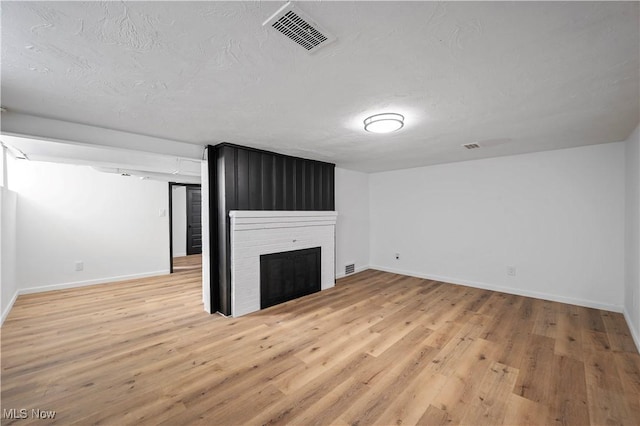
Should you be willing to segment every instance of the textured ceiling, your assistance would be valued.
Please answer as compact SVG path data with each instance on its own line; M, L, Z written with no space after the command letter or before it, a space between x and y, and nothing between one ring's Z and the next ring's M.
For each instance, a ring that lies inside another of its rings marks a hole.
M2 105L11 111L202 145L228 142L337 163L341 167L365 171L378 171L624 140L639 122L639 73L640 23L639 2L300 2L297 6L338 38L335 42L312 55L274 31L260 25L284 2L2 2ZM389 136L363 132L362 120L371 114L390 111L406 115L405 128ZM483 148L466 151L461 144L478 142Z

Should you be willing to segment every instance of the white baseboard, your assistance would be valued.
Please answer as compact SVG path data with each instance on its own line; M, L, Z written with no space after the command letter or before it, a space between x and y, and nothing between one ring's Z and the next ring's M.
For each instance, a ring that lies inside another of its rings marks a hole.
M2 313L0 320L0 327L4 322L5 320L12 308L20 292L16 291L13 296L11 300L6 308Z
M56 290L67 289L86 286L109 283L128 280L148 277L169 274L169 269L144 273L116 276L68 283L64 283L42 286L38 286L25 288L18 291L19 294L27 294L43 292Z
M364 271L365 270L370 269L369 265L363 265L365 266L361 266L354 269L354 274L360 272ZM346 277L347 275L343 273L339 274L336 274L335 279L338 279ZM349 276L353 275L353 274L349 274Z
M638 351L640 354L640 335L639 331L635 328L630 316L626 309L625 308L623 313L628 326L635 344Z
M449 283L511 294L563 303L604 310L622 313L624 309L622 305L605 304L600 302L583 299L566 297L547 293L526 290L515 288L498 286L479 282L464 280L448 277L419 273L380 266L372 265L371 268L387 272L410 276Z
M169 269L158 271L136 274L117 276L97 279L50 285L30 287L17 290L9 304L2 314L0 325L1 326L4 322L19 295L43 292L66 289L116 282L148 277L169 274Z

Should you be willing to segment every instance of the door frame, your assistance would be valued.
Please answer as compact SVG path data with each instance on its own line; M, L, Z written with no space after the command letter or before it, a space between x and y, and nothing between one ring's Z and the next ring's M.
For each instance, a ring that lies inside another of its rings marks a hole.
M173 206L173 186L179 186L201 188L201 184L192 184L173 182L169 182L168 184L169 198L168 196L169 204L168 210L169 222L169 253L170 269L170 273L174 273L173 256L173 212L172 214Z

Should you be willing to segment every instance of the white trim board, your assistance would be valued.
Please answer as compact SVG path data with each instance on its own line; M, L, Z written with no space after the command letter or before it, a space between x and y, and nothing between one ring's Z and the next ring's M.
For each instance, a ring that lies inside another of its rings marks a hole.
M621 313L623 312L623 306L607 304L589 300L559 296L551 294L499 286L484 283L434 275L424 274L396 269L372 265L370 268L387 272L438 281L456 285L461 285L504 293L569 304L591 308Z
M68 283L64 283L42 286L30 287L18 290L19 295L43 292L56 290L67 289L86 286L116 282L129 280L132 279L142 278L169 274L169 269L144 273L125 275L103 278Z
M19 291L16 291L13 296L11 300L5 310L2 314L0 320L0 325L1 327L6 318L10 312L19 294Z
M363 265L365 266L360 266L355 268L354 273L347 275L343 273L339 274L336 274L335 278L338 279L344 278L366 270L369 269L371 269L369 265ZM344 272L344 267L343 270Z
M169 274L169 269L157 271L137 274L124 275L112 277L58 284L42 286L31 287L17 290L9 304L3 313L0 322L0 326L2 325L10 312L19 295L28 294L67 289L89 286L101 284L114 283L135 279Z

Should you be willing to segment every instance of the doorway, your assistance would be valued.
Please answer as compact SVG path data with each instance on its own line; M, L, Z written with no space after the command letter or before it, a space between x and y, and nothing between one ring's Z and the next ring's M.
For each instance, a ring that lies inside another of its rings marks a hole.
M202 230L201 215L202 209L201 190L200 186L196 187L190 186L186 186L186 252L187 256L202 253Z
M194 269L200 269L202 265L202 225L201 221L202 211L201 184L184 184L172 182L169 185L170 263L170 273Z

